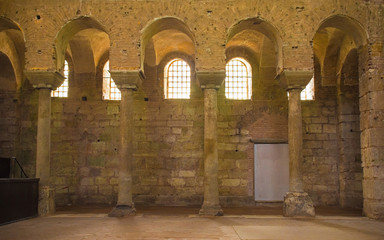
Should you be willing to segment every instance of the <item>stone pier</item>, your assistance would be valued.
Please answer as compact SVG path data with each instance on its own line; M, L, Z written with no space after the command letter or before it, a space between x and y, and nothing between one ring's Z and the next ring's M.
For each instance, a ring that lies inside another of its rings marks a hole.
M218 157L217 134L217 91L223 83L225 76L225 71L217 71L215 72L197 72L197 76L204 93L204 201L201 209L199 213L200 215L215 216L222 216L223 214L219 201L218 178Z
M51 91L54 90L62 84L65 78L60 74L56 72L36 71L26 71L25 73L30 82L32 83L33 87L39 91L38 111L37 134L36 168L36 178L40 178L39 185L39 195L38 212L41 217L55 212L55 190L51 187L50 180L51 175L50 170L51 129Z
M290 175L289 180L289 192L284 196L283 211L283 215L287 217L302 216L315 216L315 212L312 200L306 192L304 192L302 174L302 162L303 158L302 153L303 144L302 135L302 117L300 93L311 79L313 75L311 71L285 70L276 77L289 94L288 119L288 133L289 155L289 171Z
M117 86L121 91L120 114L120 138L119 161L119 179L118 198L116 207L110 212L108 216L113 217L121 217L129 215L135 215L136 211L132 197L132 176L133 150L132 144L133 136L133 130L134 125L133 118L133 93L138 89L139 77L138 71L111 71L111 75Z

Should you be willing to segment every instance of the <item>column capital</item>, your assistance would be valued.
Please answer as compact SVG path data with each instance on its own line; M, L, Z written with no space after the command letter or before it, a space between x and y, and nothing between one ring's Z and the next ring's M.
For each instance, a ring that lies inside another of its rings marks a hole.
M307 69L282 69L275 77L275 79L279 81L280 85L286 90L288 91L291 89L304 89L311 79L312 79L313 75L313 70Z
M116 85L120 90L124 89L128 89L137 90L141 84L140 71L138 70L109 70L114 81Z
M202 89L219 89L220 87L223 83L226 75L225 71L215 70L211 71L197 71L196 74L198 80Z
M24 73L34 88L39 89L43 88L48 89L55 90L60 86L61 86L64 81L65 77L60 73L56 71L36 70L25 70Z

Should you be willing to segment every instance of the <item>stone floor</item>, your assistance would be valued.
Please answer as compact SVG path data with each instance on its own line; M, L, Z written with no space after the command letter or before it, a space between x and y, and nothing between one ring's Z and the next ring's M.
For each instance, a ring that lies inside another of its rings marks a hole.
M361 216L360 212L331 208L316 209L318 215L314 218L285 218L281 216L281 209L277 207L236 208L224 209L225 217L200 217L196 214L200 208L178 207L139 207L137 215L133 217L115 218L106 217L110 208L94 207L72 208L60 209L55 215L30 219L6 225L0 226L0 240L27 240L42 239L66 240L80 239L84 240L113 239L191 239L224 239L273 240L326 240L330 239L339 240L384 240L384 222L372 220Z

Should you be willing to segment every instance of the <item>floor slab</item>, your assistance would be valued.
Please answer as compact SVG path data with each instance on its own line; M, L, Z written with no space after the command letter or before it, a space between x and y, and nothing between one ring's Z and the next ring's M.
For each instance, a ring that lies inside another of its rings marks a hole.
M137 215L132 217L114 218L106 217L110 208L66 208L54 215L46 217L40 217L0 226L0 240L45 239L60 240L79 239L83 240L108 239L142 239L146 240L153 239L203 239L208 240L212 239L231 240L241 239L256 240L285 240L316 239L384 240L384 222L377 221L362 217L358 214L339 211L339 215L326 214L320 215L315 218L285 218L278 214L279 209L250 209L226 209L227 214L223 217L201 217L196 214L198 207L185 208L181 207L140 207ZM261 212L266 214L244 214Z

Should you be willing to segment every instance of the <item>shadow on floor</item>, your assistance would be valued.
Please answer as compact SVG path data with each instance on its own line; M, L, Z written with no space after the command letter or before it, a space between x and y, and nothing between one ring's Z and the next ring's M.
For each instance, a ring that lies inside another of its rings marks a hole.
M172 216L181 215L191 215L198 214L201 206L151 206L137 205L136 208L138 214L151 215L174 215ZM278 215L282 216L283 211L281 206L254 206L252 207L227 207L223 209L225 215L259 215L263 216L270 215ZM56 214L82 214L86 213L101 214L107 214L111 211L113 207L111 206L85 205L87 206L70 206L58 207ZM362 217L362 210L358 209L345 208L335 207L316 207L316 216L334 216L357 217Z

